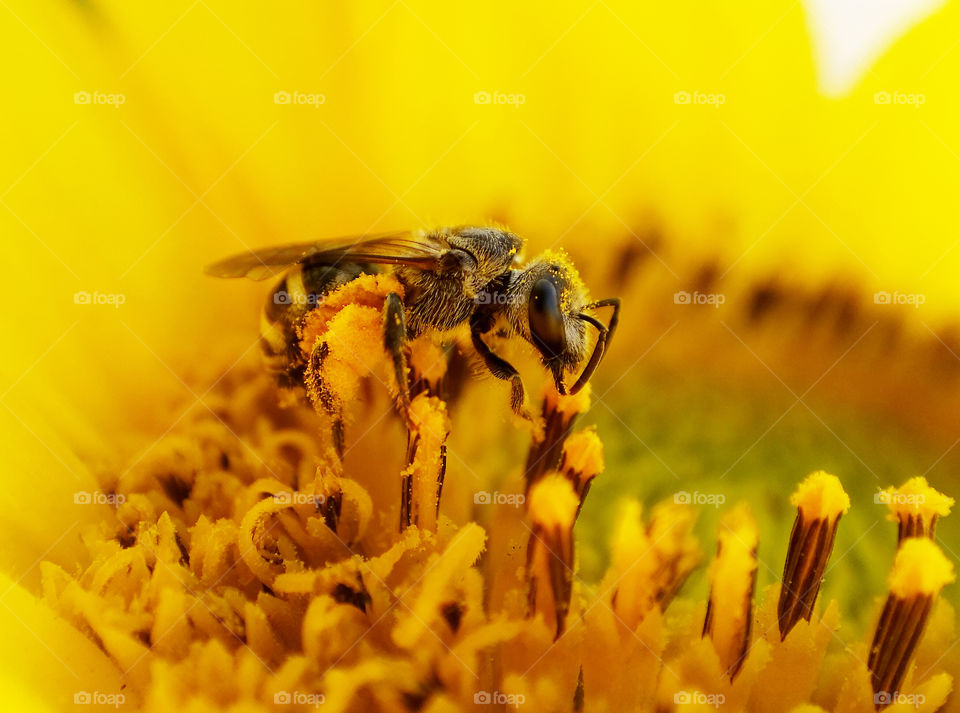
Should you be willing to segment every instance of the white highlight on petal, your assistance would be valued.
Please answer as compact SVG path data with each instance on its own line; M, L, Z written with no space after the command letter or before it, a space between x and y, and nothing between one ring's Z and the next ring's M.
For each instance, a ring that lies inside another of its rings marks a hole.
M829 95L838 96L849 92L867 72L873 63L912 27L946 4L944 0L804 0L805 7L813 43L820 90Z

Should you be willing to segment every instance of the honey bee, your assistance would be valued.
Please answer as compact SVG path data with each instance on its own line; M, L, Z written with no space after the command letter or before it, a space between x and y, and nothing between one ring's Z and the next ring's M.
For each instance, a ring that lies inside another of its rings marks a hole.
M245 277L258 280L285 272L267 302L261 318L262 344L268 366L286 386L302 385L308 362L299 348L299 328L305 316L329 293L362 275L389 271L404 288L404 299L394 292L387 295L384 306L384 344L392 359L402 404L409 404L405 347L408 341L424 334L446 335L467 324L474 348L491 374L511 384L510 406L517 414L523 414L524 388L518 371L489 347L483 337L495 329L498 336L518 336L535 347L561 394L566 393L565 374L574 372L588 353L587 325L596 328L597 338L589 359L568 392L574 394L581 390L597 369L618 322L620 302L616 297L588 303L585 289L574 267L550 252L526 263L519 260L524 241L509 231L493 227L460 226L269 247L230 257L207 267L207 274L223 278ZM607 326L586 312L610 306L613 313Z

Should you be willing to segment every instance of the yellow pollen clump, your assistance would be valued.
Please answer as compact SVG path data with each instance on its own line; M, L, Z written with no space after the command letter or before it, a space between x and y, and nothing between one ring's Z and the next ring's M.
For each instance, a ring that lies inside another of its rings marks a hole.
M436 389L447 373L447 360L442 348L426 337L412 340L410 344L410 368L415 377L426 382L432 389Z
M844 490L838 478L823 471L817 471L806 478L791 497L790 502L803 512L803 517L811 519L828 519L837 517L848 512L850 505L850 498Z
M589 427L571 435L564 443L562 459L560 468L563 473L575 481L574 485L579 493L587 483L604 469L604 454L603 445L594 427Z
M954 503L954 499L941 493L929 485L925 477L919 476L910 479L898 488L888 488L880 492L879 500L886 503L890 509L894 519L900 514L918 514L925 518L948 516Z
M432 440L437 449L449 430L450 425L445 403L436 397L426 397L421 395L413 400L409 412L409 419L412 428L425 440Z
M571 527L580 502L570 482L562 476L557 474L549 474L536 483L531 490L528 501L528 506L531 518L536 524L546 529L558 527Z
M898 549L888 582L891 593L896 597L904 599L916 596L926 596L935 595L947 584L955 580L954 566L933 541L925 538L910 538L903 541Z
M322 336L327 330L329 322L341 312L343 308L351 306L374 308L381 315L386 296L392 292L398 294L402 299L404 295L404 287L393 276L384 274L370 275L365 274L360 276L327 295L304 319L300 335L300 347L305 357L309 358L317 338ZM382 326L380 340L382 344Z
M327 345L328 352L322 363L321 373L317 375L327 390L333 395L340 406L355 399L359 391L361 379L368 376L373 368L380 365L384 356L382 318L380 310L372 307L357 305L351 305L344 308L326 324L326 332L316 340Z
M555 389L548 389L545 396L545 401L544 410L554 411L568 418L572 418L585 412L590 408L590 402L591 386L589 383L575 395L568 394L564 395L559 394Z
M898 488L889 488L879 492L876 496L877 502L886 504L890 511L888 519L898 523L898 541L901 542L908 538L919 537L935 538L935 531L938 518L948 515L955 500L931 488L923 476L910 479Z

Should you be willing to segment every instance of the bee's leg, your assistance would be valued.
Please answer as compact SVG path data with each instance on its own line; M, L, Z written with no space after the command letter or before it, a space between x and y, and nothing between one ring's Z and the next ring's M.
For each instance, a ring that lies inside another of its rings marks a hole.
M406 351L407 334L404 307L398 294L391 292L386 297L384 308L384 344L393 361L394 373L399 395L399 407L405 418L409 412L410 400L409 385L407 375Z
M516 414L525 418L531 418L524 409L524 389L521 378L517 370L508 362L494 353L483 340L480 332L475 329L470 331L473 344L489 370L497 378L511 382L511 407Z
M329 348L327 342L319 342L312 350L309 364L304 376L304 380L308 396L315 409L326 413L331 419L331 429L334 446L337 453L342 461L344 453L345 437L342 411L332 393L322 377L323 362L328 353Z

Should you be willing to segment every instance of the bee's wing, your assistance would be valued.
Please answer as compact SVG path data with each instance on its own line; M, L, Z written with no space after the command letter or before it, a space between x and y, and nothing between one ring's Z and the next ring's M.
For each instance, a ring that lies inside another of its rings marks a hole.
M205 272L210 275L223 278L245 277L256 280L261 280L281 272L289 266L306 261L334 264L342 262L364 262L412 266L421 269L434 267L448 246L439 235L411 231L405 232L291 244L261 249L229 257L206 267Z

